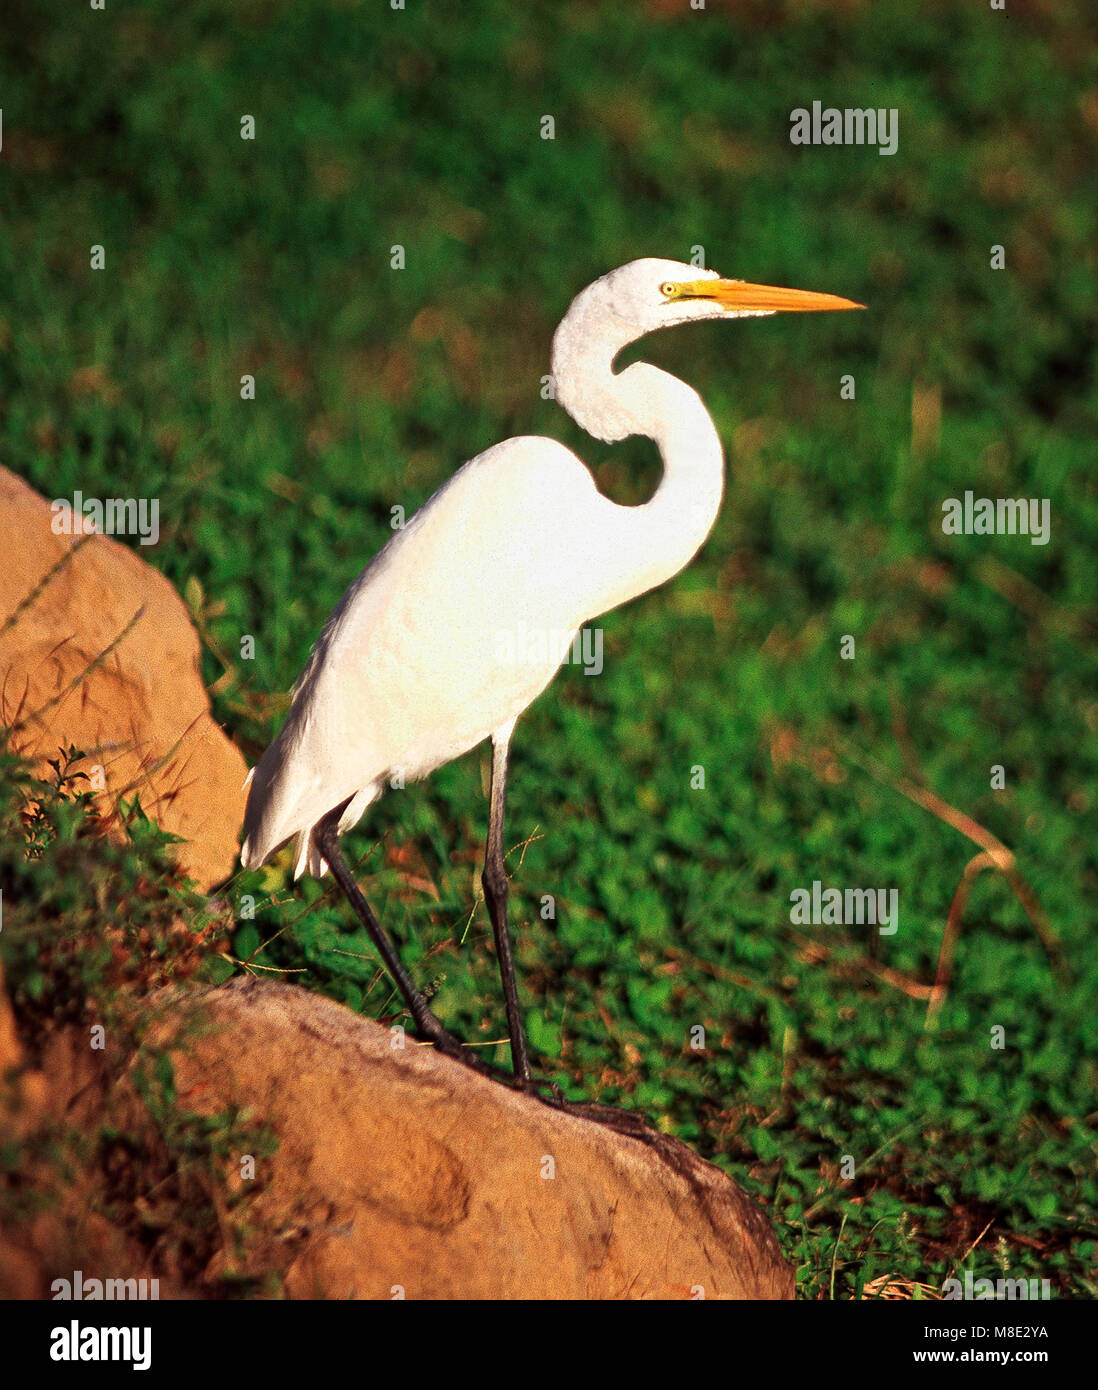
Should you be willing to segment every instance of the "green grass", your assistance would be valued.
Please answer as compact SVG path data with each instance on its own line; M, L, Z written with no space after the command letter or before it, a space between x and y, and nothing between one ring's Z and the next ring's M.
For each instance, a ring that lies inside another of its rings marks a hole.
M389 533L390 506L413 510L468 456L511 433L545 432L578 449L618 501L643 498L659 466L650 445L596 446L538 394L552 329L573 294L597 274L641 254L687 258L696 244L722 273L850 295L869 313L694 327L646 341L638 351L695 384L717 418L730 458L727 503L702 556L674 583L605 618L606 671L595 679L568 667L518 726L508 825L517 953L533 1046L569 1092L642 1107L731 1173L770 1207L806 1297L851 1296L885 1273L936 1288L952 1269L1050 1278L1056 1293L1095 1296L1098 1046L1095 957L1098 613L1095 585L1098 55L1081 2L1011 7L868 3L734 6L467 3L457 12L410 0L408 10L298 3L146 4L103 14L46 0L12 0L0 73L4 102L0 263L0 437L3 461L47 494L158 496L161 544L141 551L184 592L201 627L217 716L252 759L263 749L326 612ZM351 842L365 889L446 1023L474 1041L501 1038L503 1015L478 877L484 835L486 756L477 753L377 805ZM377 1018L400 1010L347 911L311 881L290 889L286 856L231 886L261 902L233 945L254 967L308 968L300 979ZM915 766L925 783L1008 845L1062 943L1070 977L1060 980L1001 874L975 880L939 1028L925 1030L926 1004L868 968L866 958L914 983L932 981L950 901L976 845L897 789ZM789 111L813 102L899 108L900 152L790 146ZM1052 540L942 536L940 502L965 491L1051 499ZM790 892L813 883L899 889L899 932L790 924ZM241 115L256 116L257 140L239 140ZM106 246L107 270L89 270L91 245ZM256 375L257 400L239 399L242 374ZM388 268L395 243L406 247L407 270ZM989 269L991 246L1006 247L1006 270Z

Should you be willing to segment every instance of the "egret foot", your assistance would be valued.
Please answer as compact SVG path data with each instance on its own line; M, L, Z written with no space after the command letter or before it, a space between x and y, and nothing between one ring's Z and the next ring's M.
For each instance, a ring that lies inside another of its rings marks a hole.
M417 1034L423 1044L434 1046L437 1051L476 1072L502 1084L514 1086L516 1079L511 1073L478 1057L471 1048L449 1033L433 1014L429 1014L430 1022L417 1021Z
M566 1099L555 1084L553 1084L554 1098L539 1097L544 1104L576 1117L603 1125L621 1134L651 1144L665 1138L640 1112L624 1110L596 1102L582 1101L571 1101Z

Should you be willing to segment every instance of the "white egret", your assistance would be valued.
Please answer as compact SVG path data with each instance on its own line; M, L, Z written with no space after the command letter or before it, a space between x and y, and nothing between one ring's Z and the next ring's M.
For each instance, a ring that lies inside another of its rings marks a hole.
M693 558L715 523L723 490L723 457L718 433L698 394L683 382L650 364L635 363L615 374L614 358L626 345L655 330L698 320L863 307L836 296L751 284L667 259L640 259L601 277L575 297L553 338L551 367L556 399L583 428L606 443L641 434L655 440L663 459L663 478L647 504L619 506L601 493L585 463L549 437L524 436L500 443L471 459L391 538L351 586L328 620L297 683L286 723L251 775L241 858L245 867L258 866L296 835L295 877L331 870L375 944L423 1037L474 1066L472 1055L443 1028L415 986L354 880L337 842L394 778L419 779L490 737L493 745L487 852L482 876L504 990L514 1074L529 1084L530 1070L515 981L507 919L508 882L503 857L504 804L509 744L517 719L550 682L581 625L668 580Z

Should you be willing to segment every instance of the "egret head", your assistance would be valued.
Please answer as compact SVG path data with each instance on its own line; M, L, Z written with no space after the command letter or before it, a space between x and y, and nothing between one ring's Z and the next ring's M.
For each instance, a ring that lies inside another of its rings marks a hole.
M607 275L590 287L591 292L602 286L602 300L613 315L632 327L634 337L667 326L702 319L762 316L785 311L801 312L864 308L860 304L833 295L754 284L743 280L725 279L712 270L700 269L675 261L653 258L634 260Z
M860 304L833 295L761 285L720 277L717 272L666 259L642 258L623 265L590 284L576 296L560 324L554 339L554 360L600 359L611 361L621 349L645 335L659 329L693 321L764 316L786 311L801 312L863 308Z
M553 336L552 367L559 402L590 432L601 439L621 438L631 431L631 422L608 396L613 362L619 352L640 338L659 329L694 321L765 316L785 311L800 312L863 308L860 304L833 295L767 286L723 278L716 272L661 258L644 258L629 262L589 285L576 296Z

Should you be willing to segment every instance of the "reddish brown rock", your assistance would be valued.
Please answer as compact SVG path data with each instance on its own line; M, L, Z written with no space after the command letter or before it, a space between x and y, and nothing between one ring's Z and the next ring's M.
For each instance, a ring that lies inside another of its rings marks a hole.
M292 986L242 979L207 995L203 1007L208 1025L175 1057L180 1104L211 1114L239 1104L276 1129L279 1150L256 1164L262 1188L248 1209L248 1222L287 1236L284 1288L294 1297L477 1299L744 1299L793 1297L793 1274L763 1213L728 1177L678 1142L649 1130L649 1143L512 1091L411 1040L396 1050L390 1031L334 1003Z
M231 1117L237 1141L255 1151L221 1155L222 1178L197 1190L175 1185L175 1165L133 1088L117 1079L127 1060L90 1049L86 1029L66 1028L49 1034L31 1071L5 1022L8 1071L0 1080L0 1130L27 1153L20 1218L0 1200L0 1297L47 1298L53 1281L82 1269L85 1278L159 1278L160 1298L224 1297L228 1291L322 1299L748 1299L793 1297L794 1278L765 1215L730 1179L679 1142L645 1128L641 1138L508 1089L409 1039L396 1049L390 1030L294 986L239 979L224 988L156 997L147 1042L172 1052L178 1115ZM87 1148L87 1135L125 1132L128 1173ZM255 1141L256 1125L274 1132L274 1153ZM51 1155L74 1138L61 1168ZM163 1233L151 1250L146 1243L151 1229Z
M87 538L53 534L51 505L16 476L0 468L0 529L6 540L0 582L0 721L14 729L12 744L41 766L71 742L89 756L81 771L101 766L107 811L118 798L139 795L143 809L164 828L184 838L176 850L183 868L205 889L232 873L244 803L245 760L212 719L199 668L199 642L184 606L169 582L129 547L101 534Z

